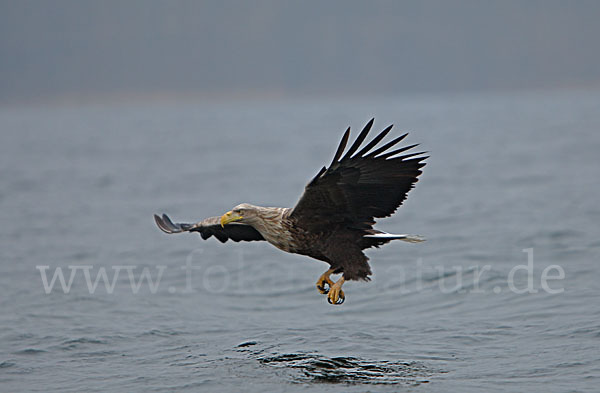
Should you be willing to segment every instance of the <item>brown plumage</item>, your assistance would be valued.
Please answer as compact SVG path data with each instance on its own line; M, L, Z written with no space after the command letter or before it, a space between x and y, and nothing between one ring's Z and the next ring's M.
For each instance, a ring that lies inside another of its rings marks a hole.
M417 181L426 158L422 152L399 155L418 145L412 145L390 150L408 135L402 135L381 146L377 146L391 130L391 125L360 149L372 126L374 118L367 124L349 149L345 152L350 133L350 128L346 131L329 167L323 167L307 185L303 194L294 208L261 207L243 203L221 216L208 218L195 224L174 224L167 215L155 216L155 220L160 229L167 233L198 232L203 239L214 236L223 243L230 239L237 242L265 240L283 251L305 255L329 263L330 269L319 278L317 287L321 293L328 294L328 301L333 304L341 304L345 297L341 287L345 280L368 280L371 270L367 258L362 251L367 248L380 246L396 239L411 242L423 241L422 237L411 235L393 235L374 229L375 219L391 216L406 198L408 192ZM341 272L342 276L335 284L328 276Z

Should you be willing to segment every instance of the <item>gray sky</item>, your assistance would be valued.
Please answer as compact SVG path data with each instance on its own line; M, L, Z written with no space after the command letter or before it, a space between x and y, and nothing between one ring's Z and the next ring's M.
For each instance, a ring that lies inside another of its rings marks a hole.
M600 1L505 0L495 1L164 1L157 0L89 1L10 1L0 0L0 102L74 95L171 93L226 94L234 93L301 94L399 94L418 91L452 91L494 89L600 86Z

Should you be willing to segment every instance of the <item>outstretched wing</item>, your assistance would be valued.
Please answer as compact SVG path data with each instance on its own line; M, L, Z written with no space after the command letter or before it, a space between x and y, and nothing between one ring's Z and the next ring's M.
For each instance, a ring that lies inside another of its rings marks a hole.
M390 217L405 199L408 192L415 184L427 157L423 156L424 152L399 155L417 146L411 145L389 151L395 145L409 134L399 136L383 146L375 148L393 127L387 127L359 151L358 150L372 127L374 119L370 120L342 158L349 137L350 127L345 133L329 168L324 167L307 185L304 193L290 215L296 218L300 225L314 229L320 226L335 223L344 223L360 228L369 228L374 222L374 218Z
M200 236L205 240L213 236L223 243L230 239L236 242L243 241L258 241L265 240L259 232L251 226L240 223L232 223L228 224L223 227L220 224L220 217L211 217L194 224L178 223L173 223L167 215L163 213L162 217L154 215L157 226L164 232L169 234L187 232L199 232Z

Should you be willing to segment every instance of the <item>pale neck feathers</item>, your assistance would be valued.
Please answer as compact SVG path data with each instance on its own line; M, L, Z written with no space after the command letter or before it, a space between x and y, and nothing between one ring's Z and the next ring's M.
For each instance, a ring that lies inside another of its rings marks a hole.
M290 208L268 207L254 206L253 211L255 213L252 218L245 221L250 225L260 232L263 237L270 243L279 248L288 252L292 238L287 227L284 223L285 218L289 215Z

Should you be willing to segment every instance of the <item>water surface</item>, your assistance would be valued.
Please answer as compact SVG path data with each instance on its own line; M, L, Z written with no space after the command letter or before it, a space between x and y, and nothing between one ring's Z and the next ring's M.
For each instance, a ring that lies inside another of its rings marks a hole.
M193 99L4 107L0 109L0 305L0 381L3 391L340 391L595 391L600 381L600 298L599 294L600 218L598 172L600 168L600 91L557 91L542 92L371 98L213 101ZM395 122L397 133L411 131L406 143L420 143L431 155L420 181L398 213L378 226L387 231L425 235L428 241L420 244L395 243L368 253L374 273L371 283L346 283L346 304L331 307L313 286L327 265L301 256L285 254L264 243L222 244L215 240L201 241L196 235L167 236L156 228L151 215L164 212L183 222L221 214L242 201L269 206L293 206L306 183L330 159L346 126L358 130L374 115L377 130ZM65 294L58 280L48 295L41 278L46 273L48 282L60 267L67 283L73 270L72 288ZM531 284L524 266L515 273L512 290L507 279L514 266L527 264L532 252ZM110 280L108 289L102 280L91 294L84 274L93 282L102 270ZM153 282L139 281L145 267Z

